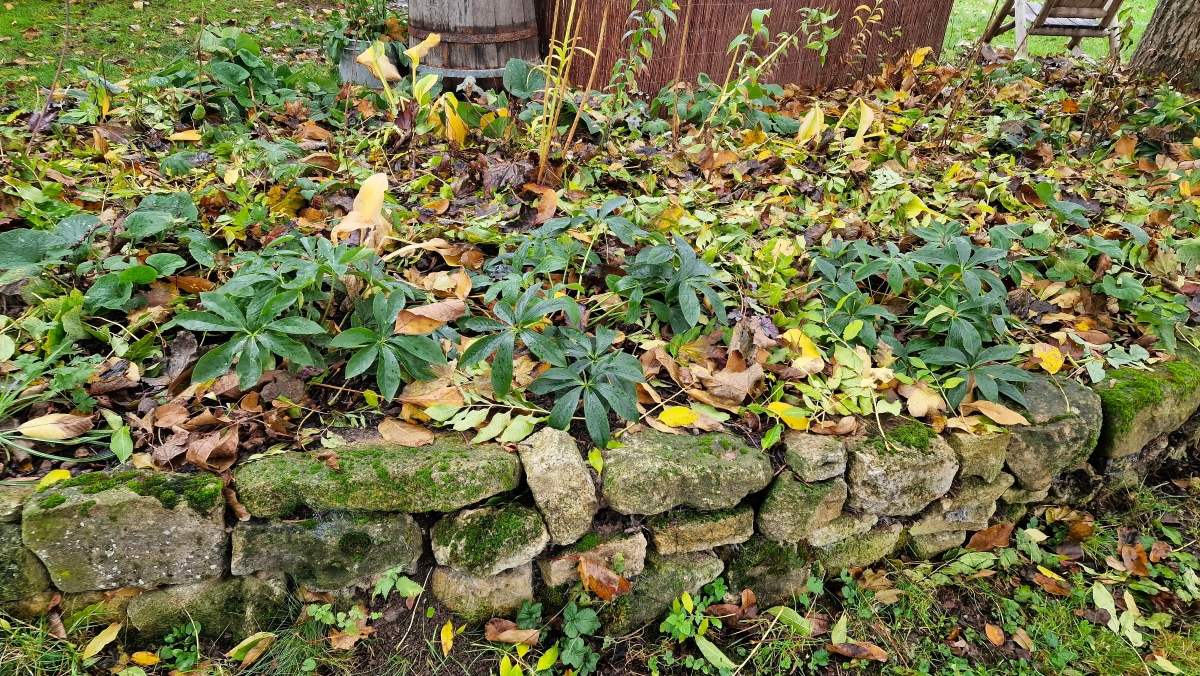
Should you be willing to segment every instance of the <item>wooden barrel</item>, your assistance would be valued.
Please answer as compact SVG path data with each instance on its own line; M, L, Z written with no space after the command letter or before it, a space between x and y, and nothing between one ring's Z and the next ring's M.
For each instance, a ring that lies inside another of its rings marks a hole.
M409 25L410 45L416 45L432 33L440 33L440 44L419 61L419 73L434 73L451 78L501 78L508 61L513 58L535 61L539 59L537 13L534 0L412 0L409 9Z

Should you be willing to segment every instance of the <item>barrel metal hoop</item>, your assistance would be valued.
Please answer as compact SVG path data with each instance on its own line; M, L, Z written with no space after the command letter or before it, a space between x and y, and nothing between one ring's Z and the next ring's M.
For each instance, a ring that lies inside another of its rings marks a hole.
M479 78L488 78L503 77L505 72L505 68L485 69L461 69L433 67L424 65L419 65L417 69L418 73L425 74L431 73L445 77L462 78L468 77Z
M499 33L476 34L464 33L440 33L440 42L447 43L483 44L513 42L526 39L538 37L538 30L536 26L514 31ZM409 33L411 37L422 40L429 36L431 32L409 25Z

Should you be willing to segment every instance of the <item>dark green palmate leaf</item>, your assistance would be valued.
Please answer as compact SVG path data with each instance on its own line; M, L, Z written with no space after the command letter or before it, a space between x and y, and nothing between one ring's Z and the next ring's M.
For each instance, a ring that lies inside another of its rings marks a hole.
M405 305L406 299L402 293L394 292L387 295L379 293L373 297L369 312L357 312L355 316L361 320L365 314L367 326L354 327L341 333L330 342L331 347L357 350L347 363L345 377L349 379L365 373L372 365L376 366L376 381L382 396L389 400L394 398L403 382L410 379L432 380L436 377L429 366L436 364L446 364L446 358L436 340L429 336L394 335L395 319Z

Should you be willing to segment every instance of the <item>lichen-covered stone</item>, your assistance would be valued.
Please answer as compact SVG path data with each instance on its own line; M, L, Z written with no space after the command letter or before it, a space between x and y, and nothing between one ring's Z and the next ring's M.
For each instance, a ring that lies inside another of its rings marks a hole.
M846 444L842 438L835 436L810 434L804 431L789 430L783 436L785 461L801 480L808 482L822 481L842 476L846 470L847 454Z
M505 570L528 563L544 549L549 542L549 537L538 511L516 504L505 505L466 510L443 517L431 530L431 542L434 555L439 564L480 577L493 576Z
M685 506L703 510L725 509L735 506L747 495L765 488L770 482L773 474L770 462L762 452L749 446L739 437L720 433L695 436L679 436L648 430L622 438L623 447L604 450L603 497L611 508L623 514L658 514L678 506Z
M1091 455L1100 435L1102 419L1100 398L1091 390L1070 379L1054 377L1034 376L1032 381L1026 384L1024 392L1027 403L1023 413L1031 425L1007 427L1012 437L1007 451L1006 462L1008 470L1015 478L1018 486L1026 490L1039 491L1048 487L1056 475L1067 468L1084 461Z
M959 464L959 476L964 477L979 477L988 482L994 481L998 477L1004 466L1008 447L1011 441L1011 435L1005 432L972 434L967 432L956 431L944 436L946 441L954 451Z
M808 537L809 544L816 547L826 547L870 531L878 521L878 516L870 514L843 514L831 522L814 530Z
M793 603L798 595L808 594L807 583L810 576L812 558L808 549L802 546L776 542L757 536L743 544L720 548L716 553L726 563L725 574L728 588L736 593L748 588L755 593L758 605L762 609L777 605Z
M458 438L442 435L434 444L419 448L375 444L339 448L338 471L326 466L324 462L306 453L286 453L267 457L242 465L233 472L239 499L252 515L260 517L283 516L301 505L317 510L375 511L412 513L453 511L517 487L521 478L521 467L518 458L495 445L468 446Z
M1093 386L1093 390L1099 395L1103 409L1103 424L1096 452L1104 458L1121 458L1139 453L1150 440L1179 428L1200 406L1200 368L1187 362L1177 361L1155 366L1150 372L1126 367L1107 372L1105 380Z
M278 574L261 580L256 575L178 585L145 592L130 601L127 612L132 625L145 637L156 640L169 633L174 627L184 624L190 619L200 624L202 638L229 640L231 644L260 631L272 631L288 621L288 599L286 579Z
M783 472L776 478L763 501L757 516L756 525L758 532L768 539L784 542L795 543L808 539L816 529L828 525L840 515L847 496L847 486L841 477L808 485L798 480L790 472Z
M936 501L923 511L918 519L909 529L910 535L917 536L952 531L984 530L988 525L989 520L996 510L996 502L1013 484L1014 478L1006 473L1001 473L994 481L988 482L978 477L970 477L962 481L951 496L942 498Z
M754 534L755 518L753 509L747 505L730 509L707 512L687 510L659 515L651 519L648 523L656 550L661 554L666 555L709 550L719 546L745 542Z
M965 541L967 531L945 531L923 535L913 535L908 544L915 557L919 559L930 559L955 547L961 546Z
M850 494L846 505L859 512L878 515L907 516L916 514L949 489L958 470L958 463L954 452L946 441L936 435L928 438L924 449L904 444L905 439L898 435L887 444L879 437L859 441L851 451L847 479Z
M1038 491L1032 491L1015 487L1011 487L1003 493L1000 499L1004 502L1010 504L1026 504L1042 502L1048 497L1049 492L1049 488Z
M532 563L527 563L494 576L478 577L443 566L435 567L432 576L432 591L435 597L452 612L471 622L498 616L514 616L524 601L533 599L532 574Z
M24 546L22 541L20 525L11 523L0 523L0 602L14 601L36 594L50 587L50 579L45 568L36 555Z
M75 593L61 593L53 587L18 600L0 604L0 611L13 617L32 622L44 617L53 609L57 610L63 618L68 618L77 613L87 610L89 619L99 624L124 621L127 615L126 610L131 600L143 591L138 588L130 588L113 591L91 591ZM50 581L47 575L47 586Z
M25 486L16 486L0 485L0 523L14 523L19 521L23 505L27 498L33 495L35 490L35 484L30 484Z
M220 577L225 569L227 547L221 479L212 474L148 474L134 471L115 474L94 473L58 483L26 501L21 522L23 542L43 561L57 589L68 592L190 583Z
M652 552L647 555L647 566L633 586L633 594L619 597L601 611L602 630L605 635L623 635L648 623L656 621L670 608L671 603L685 591L694 596L700 592L701 588L721 575L724 568L723 562L713 554L698 552L666 556Z
M583 460L576 443L569 433L547 427L519 444L519 453L527 483L552 539L556 544L565 545L575 542L590 529L593 517L600 507L589 471Z
M538 559L537 563L544 582L548 587L556 587L574 582L580 579L578 571L578 556L584 556L600 563L630 580L640 575L644 568L647 546L647 538L640 532L631 534L619 533L597 543L588 542L589 538L585 537L575 546L556 552L552 556Z
M816 549L814 553L828 573L834 574L843 569L868 566L890 555L901 541L903 530L900 524L881 525L863 535L845 540L830 546Z
M349 586L370 587L383 572L400 566L406 572L414 572L422 552L423 538L421 530L411 516L399 514L330 512L318 514L315 518L297 523L276 520L243 522L235 526L232 536L231 572L235 575L247 575L259 571L282 571L290 574L297 584L313 591L333 591Z

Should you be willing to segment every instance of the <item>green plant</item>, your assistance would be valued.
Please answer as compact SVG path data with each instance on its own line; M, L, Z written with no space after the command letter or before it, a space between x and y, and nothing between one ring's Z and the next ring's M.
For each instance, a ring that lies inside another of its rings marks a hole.
M233 333L231 340L203 355L194 367L192 382L202 382L213 379L229 371L236 359L239 382L242 389L253 387L263 372L275 367L275 355L283 357L298 365L312 365L314 361L305 347L289 336L320 334L324 332L320 325L310 320L295 316L280 317L297 303L300 295L294 291L286 291L273 295L259 295L251 298L244 308L221 292L200 293L201 302L209 311L182 312L175 320L178 325L196 331Z
M638 8L643 0L632 0L629 15L625 23L634 25L624 35L622 39L627 43L627 55L613 64L609 85L614 93L609 106L614 110L626 107L630 104L630 95L639 91L636 78L645 71L653 54L653 40L666 41L666 19L670 19L673 24L679 22L676 13L680 6L673 0L647 0L645 10Z
M724 673L737 669L738 665L734 662L711 641L706 636L709 628L722 628L722 621L705 613L707 607L721 600L726 590L724 580L720 578L705 586L703 595L695 601L687 591L672 602L671 610L659 628L660 632L668 634L672 640L681 643L690 638L699 649L703 658L699 660L690 656L685 656L682 662L685 667L707 673L711 673L710 666Z
M425 591L423 587L404 575L404 566L388 569L376 583L372 593L372 597L381 596L386 600L393 591L408 599L414 599Z
M576 329L564 328L547 329L548 334L553 331L552 340L560 344L565 355L570 361L548 370L529 386L530 391L540 395L555 393L557 402L551 412L549 422L551 427L564 430L569 427L581 399L584 407L584 419L590 436L597 447L606 449L611 431L608 416L610 409L631 423L641 417L635 405L637 398L634 384L644 382L641 364L630 354L611 348L618 332L601 327L596 329L595 336L589 336Z
M1026 372L1005 362L1015 357L1021 349L1017 346L998 345L977 351L971 351L954 347L932 347L921 352L920 359L910 358L909 362L918 368L925 368L925 363L951 367L953 375L939 384L949 404L957 408L971 389L976 389L986 400L999 403L1001 394L1023 405L1027 404L1023 395L1013 384L1032 381L1032 376Z
M610 233L627 245L632 246L636 237L648 234L622 216L618 215L616 211L628 203L627 198L618 196L607 199L598 207L585 207L576 214L570 217L551 219L532 233L537 236L548 237L556 236L570 229L579 230L587 230L590 236L594 237Z
M702 312L701 295L707 300L712 313L719 323L725 324L727 320L724 304L717 290L726 290L725 285L714 277L716 270L697 257L691 245L677 234L672 236L674 245L660 244L641 249L632 262L624 266L625 276L610 275L606 280L610 289L628 299L627 322L634 323L641 317L642 303L646 303L660 322L669 324L674 333L681 334L700 323Z
M330 347L358 349L346 364L345 378L349 379L366 372L372 365L376 365L376 381L385 400L392 400L402 381L411 379L432 380L436 377L430 369L430 365L447 363L439 344L428 335L407 335L396 332L396 317L404 308L406 299L403 293L395 291L390 294L376 293L370 303L369 313L365 302L360 302L354 317L361 325L348 329L335 337L329 343Z
M198 664L202 657L202 653L199 640L201 625L190 619L187 623L177 626L163 639L164 645L158 652L158 657L174 669L185 673Z
M578 306L569 297L541 297L541 288L531 287L515 299L505 297L498 300L493 309L495 318L473 317L460 321L460 327L477 332L492 332L475 339L460 357L460 367L472 366L493 355L490 380L497 397L505 397L511 389L513 376L513 353L518 339L537 357L556 366L565 366L566 362L562 350L538 331L547 316L560 311L565 312L577 323L579 319Z

